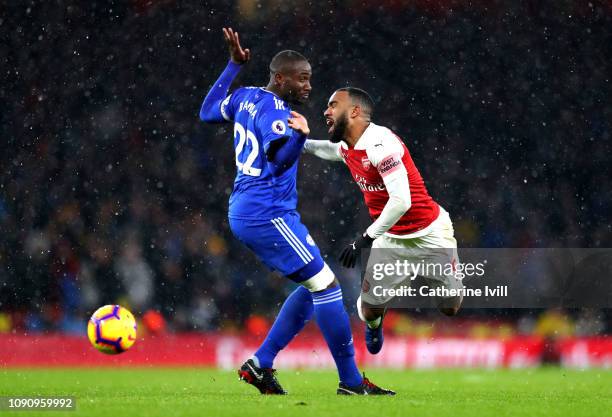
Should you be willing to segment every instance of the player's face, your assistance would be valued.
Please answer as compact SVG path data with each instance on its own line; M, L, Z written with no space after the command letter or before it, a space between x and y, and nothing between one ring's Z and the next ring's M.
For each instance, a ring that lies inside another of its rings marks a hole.
M310 80L312 75L312 70L310 64L303 60L302 62L296 63L292 70L286 74L283 75L282 98L286 101L292 104L304 104L308 99L310 94L311 88Z
M349 120L348 114L353 106L350 98L348 92L344 91L337 91L330 97L327 108L324 114L331 142L337 143L344 139Z

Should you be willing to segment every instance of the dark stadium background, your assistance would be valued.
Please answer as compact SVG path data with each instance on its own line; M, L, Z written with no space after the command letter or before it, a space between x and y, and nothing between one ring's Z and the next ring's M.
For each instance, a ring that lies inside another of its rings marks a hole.
M340 1L336 2L276 1L197 2L133 0L120 2L96 1L7 2L0 5L0 332L82 332L86 317L99 305L121 301L141 317L146 311L160 311L170 330L241 329L271 319L291 286L268 271L230 235L225 217L235 169L228 126L206 126L197 119L201 100L228 60L220 28L229 25L240 32L243 44L252 49L253 59L242 71L240 84L266 84L268 60L281 49L296 49L309 57L313 66L313 95L302 111L309 119L315 137L325 137L322 114L328 96L338 87L349 85L365 88L377 100L375 122L391 127L406 141L433 197L451 213L460 247L611 247L612 193L610 165L612 46L612 3L596 1ZM300 213L330 263L347 287L360 276L342 270L334 260L342 244L369 225L365 207L345 168L304 155L299 173ZM526 316L534 324L545 311L465 311L459 321L475 317L483 321L502 318L520 330ZM595 322L592 333L611 332L612 322L603 312L589 311L587 323ZM581 311L552 312L575 333ZM347 291L349 309L355 295ZM409 313L422 318L428 313Z

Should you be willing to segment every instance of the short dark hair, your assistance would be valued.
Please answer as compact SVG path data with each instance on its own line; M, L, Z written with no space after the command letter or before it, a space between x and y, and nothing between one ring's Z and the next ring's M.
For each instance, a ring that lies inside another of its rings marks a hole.
M348 87L339 88L339 89L335 91L346 91L355 104L358 104L370 117L373 114L375 105L374 106L374 101L370 95L364 90L356 87L352 87L348 86Z
M270 72L273 74L276 73L280 73L284 72L293 67L296 63L301 62L308 62L307 58L298 52L291 50L283 50L275 55L272 59L269 65Z

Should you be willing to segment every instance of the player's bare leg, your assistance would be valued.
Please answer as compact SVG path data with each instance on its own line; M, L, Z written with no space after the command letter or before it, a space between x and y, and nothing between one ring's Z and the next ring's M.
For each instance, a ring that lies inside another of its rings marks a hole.
M369 324L370 322L373 327L378 327L378 323L382 324L381 322L386 312L386 308L369 306L367 303L361 302L361 313L363 316L362 320ZM447 316L454 316L459 312L463 300L463 296L457 297L441 298L438 302L438 308L441 313Z
M460 309L463 299L463 295L458 297L439 298L437 301L438 303L438 308L441 313L447 316L455 316Z
M357 301L357 308L359 317L366 323L365 337L367 350L372 354L377 354L382 348L384 342L383 327L383 319L386 311L386 307L374 306L362 301L360 296Z
M383 325L383 319L386 312L386 308L378 306L372 306L362 301L360 296L357 301L357 308L359 316L366 324L365 338L368 351L372 354L377 354L382 348L384 342ZM463 296L458 297L441 298L437 300L439 312L447 316L455 316L460 309L463 300Z

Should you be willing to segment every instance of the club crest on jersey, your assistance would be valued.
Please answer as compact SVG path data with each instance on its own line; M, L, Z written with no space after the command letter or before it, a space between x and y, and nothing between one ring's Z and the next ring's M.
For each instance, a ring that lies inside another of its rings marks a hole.
M371 166L371 163L367 156L363 156L361 161L362 163L362 165L365 170L369 170Z
M272 123L272 131L277 134L280 135L284 134L286 131L286 127L285 123L281 120L277 120Z
M313 238L312 238L310 234L309 233L306 237L306 241L309 245L314 246L315 246L315 242Z
M228 105L231 98L231 95L228 95L222 102L220 108L222 115L225 119L229 121L230 119L229 115L228 115L226 110L227 106Z

